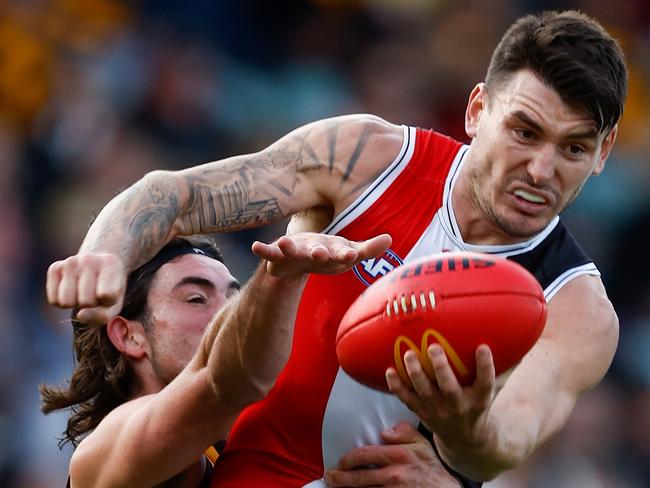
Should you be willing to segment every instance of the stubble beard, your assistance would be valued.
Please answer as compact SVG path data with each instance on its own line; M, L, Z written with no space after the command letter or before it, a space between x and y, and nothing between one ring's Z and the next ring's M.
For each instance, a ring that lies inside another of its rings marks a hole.
M154 373L157 379L163 387L168 385L172 381L176 375L167 371L160 360L157 348L152 344L151 351L151 355L150 359Z
M177 373L168 371L164 366L160 358L158 343L156 333L154 320L150 317L147 311L142 319L144 327L144 330L150 344L151 354L149 358L156 378L161 385L166 386L176 377Z
M496 206L491 201L489 193L482 192L480 188L491 188L489 183L482 183L479 173L476 171L471 174L470 179L471 183L468 186L469 198L474 209L478 214L492 223L507 237L519 240L523 240L531 238L543 231L551 221L531 227L531 219L523 215L518 219L509 219L505 215L497 213ZM587 180L586 178L561 206L554 212L554 216L560 214L574 202L581 191ZM532 187L538 187L527 176L521 176L516 179ZM557 203L561 197L553 188L548 187L544 190L554 193ZM504 186L508 187L508 181Z
M497 212L488 195L481 191L481 186L484 188L489 188L488 184L481 185L477 174L473 174L472 183L469 187L471 189L469 197L476 212L481 216L496 226L500 233L509 238L520 240L526 240L536 235L544 229L547 224L540 226L530 227L530 220L523 216L519 219L509 219Z

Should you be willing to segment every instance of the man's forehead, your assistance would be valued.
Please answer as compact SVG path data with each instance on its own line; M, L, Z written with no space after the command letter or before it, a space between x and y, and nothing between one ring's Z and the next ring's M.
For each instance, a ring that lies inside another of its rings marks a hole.
M596 124L592 117L583 109L567 104L555 89L547 84L530 70L523 70L515 74L492 94L492 98L497 102L495 108L506 117L522 119L526 122L534 122L540 125L552 125L555 129L557 124L565 125L564 129L574 130L583 133L592 132L596 136Z
M211 281L217 286L229 284L234 279L226 266L221 262L208 256L197 254L184 254L162 265L156 273L153 285L171 288L186 276L193 276L205 279Z

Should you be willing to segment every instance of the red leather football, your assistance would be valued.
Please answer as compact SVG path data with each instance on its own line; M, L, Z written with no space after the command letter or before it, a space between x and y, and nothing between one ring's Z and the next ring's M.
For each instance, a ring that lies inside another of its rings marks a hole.
M537 280L525 269L515 262L490 255L470 252L457 252L431 255L395 269L369 287L351 306L343 317L337 332L336 351L340 364L345 371L359 382L380 390L388 391L384 373L388 367L395 367L404 381L410 385L403 363L404 354L409 348L415 351L428 374L433 378L433 370L426 354L429 345L437 341L442 346L459 381L464 386L471 385L475 378L475 350L481 343L491 347L497 376L516 365L540 337L546 321L547 309L543 292Z

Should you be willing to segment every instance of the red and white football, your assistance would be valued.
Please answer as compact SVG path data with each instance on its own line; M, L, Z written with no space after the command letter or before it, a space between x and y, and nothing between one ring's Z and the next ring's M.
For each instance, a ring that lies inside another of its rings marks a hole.
M538 339L545 325L547 312L544 294L537 280L525 269L515 262L490 255L470 252L457 252L431 255L395 269L373 284L353 303L344 316L338 329L336 341L336 351L341 367L357 381L377 389L387 391L385 372L388 367L395 367L405 383L410 384L403 363L404 354L410 348L417 353L425 370L433 378L433 371L426 352L429 345L436 342L442 346L459 381L464 386L471 385L476 377L475 352L478 345L485 344L491 348L497 376L517 364Z

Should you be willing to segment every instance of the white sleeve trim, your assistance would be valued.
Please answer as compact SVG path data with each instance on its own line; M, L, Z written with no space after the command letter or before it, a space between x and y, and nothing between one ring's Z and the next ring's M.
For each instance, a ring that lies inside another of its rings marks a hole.
M549 285L544 291L545 298L547 303L552 299L563 286L576 277L583 275L591 275L600 276L601 274L593 262L591 262L580 266L572 268L564 272Z

